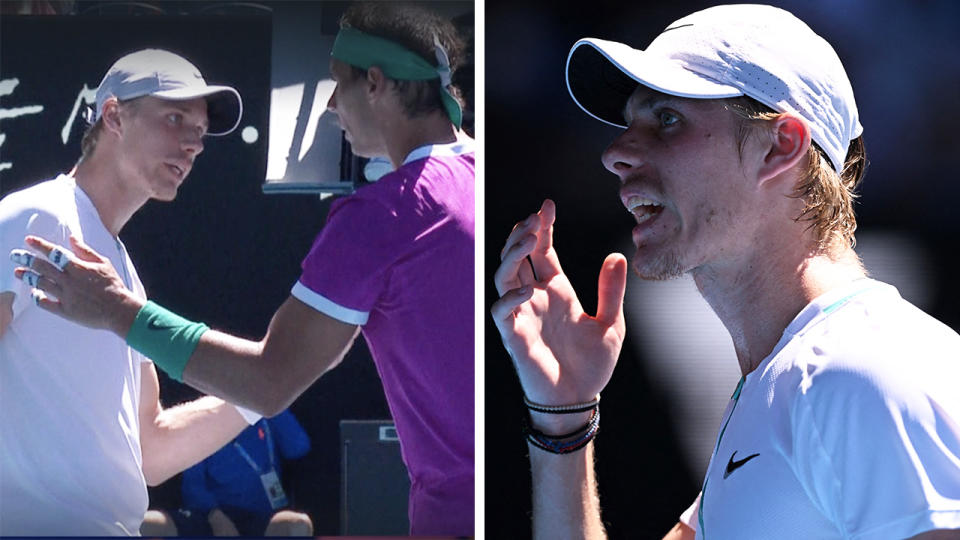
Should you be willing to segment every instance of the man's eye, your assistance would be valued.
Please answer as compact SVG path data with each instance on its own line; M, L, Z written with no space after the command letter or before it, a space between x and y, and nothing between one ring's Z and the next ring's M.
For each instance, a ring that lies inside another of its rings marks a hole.
M667 111L661 111L659 114L659 121L662 126L669 126L673 125L679 121L678 116L671 112Z
M167 118L170 123L177 124L179 123L181 119L181 115L176 113L170 113Z

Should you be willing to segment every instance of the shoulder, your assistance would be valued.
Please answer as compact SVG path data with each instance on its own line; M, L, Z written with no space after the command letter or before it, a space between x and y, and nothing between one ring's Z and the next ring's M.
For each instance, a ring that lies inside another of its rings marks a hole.
M76 214L76 209L72 185L61 177L55 179L42 182L21 190L10 193L0 201L0 221L7 223L21 221L28 222L38 220L55 223L64 221L64 214Z
M326 221L325 229L331 226L336 227L341 223L355 233L371 228L378 228L384 221L388 222L396 218L395 204L390 190L383 184L377 184L364 186L352 194L336 200L332 203Z
M881 369L899 367L916 367L917 357L960 360L960 334L901 297L894 287L878 282L877 288L862 295L842 306L797 338L797 354L816 357L841 370L847 368L857 371L865 367Z
M930 400L951 404L952 413L960 418L960 403L950 381L960 380L960 336L953 330L900 297L893 287L885 287L873 294L849 303L794 340L772 364L769 372L777 374L779 390L795 392L793 408L807 408L812 421L824 422L841 415L854 418L872 411L880 412L892 408L919 414L927 413Z
M475 156L471 145L455 143L446 145L437 145L420 148L413 152L404 164L392 174L400 174L409 178L440 182L445 185L454 184L469 184L460 188L472 186L475 178Z
M475 162L474 143L472 139L465 138L452 143L427 145L414 149L407 157L403 164L393 174L400 174L411 178L422 177L440 177L450 181L464 181L472 183L475 175Z

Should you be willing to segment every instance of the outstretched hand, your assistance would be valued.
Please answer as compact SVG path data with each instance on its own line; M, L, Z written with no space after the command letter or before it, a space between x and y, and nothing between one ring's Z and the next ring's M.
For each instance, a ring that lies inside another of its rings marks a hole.
M569 281L562 271L552 240L555 209L553 201L545 200L539 212L516 225L508 237L501 254L501 263L494 276L500 299L493 304L491 312L504 344L514 363L526 396L534 402L546 405L566 405L590 401L605 387L612 375L624 338L623 298L626 284L627 262L622 254L610 254L603 263L598 280L598 303L596 317L585 313Z
M10 257L20 266L15 269L15 276L34 288L32 293L35 303L41 308L84 326L97 329L108 329L122 337L126 335L137 313L145 302L128 290L109 260L73 236L70 239L73 252L39 237L27 235L26 243L46 257L49 261L24 250L13 250Z

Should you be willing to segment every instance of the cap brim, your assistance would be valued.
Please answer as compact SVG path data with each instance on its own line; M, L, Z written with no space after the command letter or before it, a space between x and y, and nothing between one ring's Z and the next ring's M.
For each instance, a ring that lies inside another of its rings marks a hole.
M575 43L568 56L566 68L566 80L569 93L581 109L599 120L618 127L626 127L623 113L627 101L639 84L660 92L675 96L702 99L714 99L740 96L744 93L735 87L721 83L686 69L676 62L657 57L620 43L592 38L584 38Z
M238 92L231 87L211 85L203 88L185 88L162 91L151 94L156 97L172 100L185 100L203 97L207 102L207 112L209 124L207 134L214 136L230 134L238 125L242 115L242 101Z

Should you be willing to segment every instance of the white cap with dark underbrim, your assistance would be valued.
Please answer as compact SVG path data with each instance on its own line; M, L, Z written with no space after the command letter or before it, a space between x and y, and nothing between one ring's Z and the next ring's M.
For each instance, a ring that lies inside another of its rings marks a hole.
M567 58L566 77L568 91L576 103L588 114L611 125L626 127L623 115L625 105L638 83L665 94L695 99L718 99L746 95L779 112L794 112L807 122L813 139L827 155L838 174L842 169L850 142L862 134L852 87L841 62L831 45L794 15L782 9L764 5L723 5L709 8L684 17L671 24L643 51L624 44L593 38L582 39L574 44Z
M89 120L91 124L101 116L104 103L109 97L115 97L120 101L149 95L164 99L176 101L205 98L208 106L208 135L225 135L233 131L239 123L242 113L242 101L238 92L230 86L208 85L196 67L181 56L161 49L145 49L127 55L116 61L103 78L96 95L96 109Z

